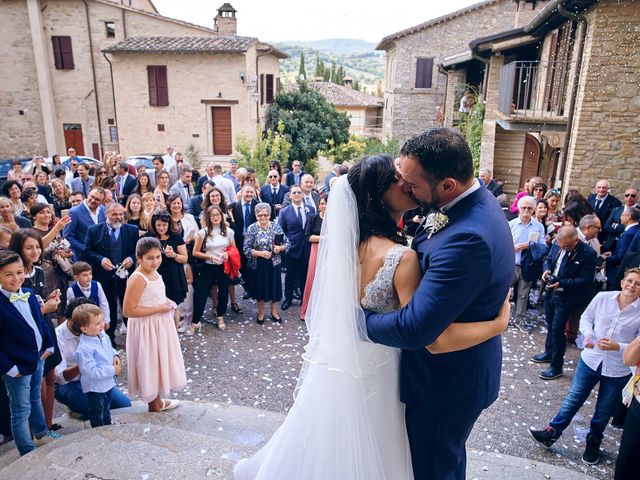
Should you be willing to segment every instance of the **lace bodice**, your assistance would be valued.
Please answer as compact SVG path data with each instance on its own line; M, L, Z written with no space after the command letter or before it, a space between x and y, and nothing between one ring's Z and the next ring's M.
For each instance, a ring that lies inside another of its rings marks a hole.
M388 249L385 255L383 264L374 277L364 288L364 295L361 300L361 304L364 309L380 312L389 311L397 309L399 305L399 301L394 292L393 285L393 277L398 264L402 256L408 247L401 245L396 245Z

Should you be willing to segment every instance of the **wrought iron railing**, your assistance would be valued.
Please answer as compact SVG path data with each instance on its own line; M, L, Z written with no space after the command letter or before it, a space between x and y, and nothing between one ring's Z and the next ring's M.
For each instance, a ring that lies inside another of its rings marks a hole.
M543 118L562 120L565 116L565 106L569 85L569 76L572 71L570 62L564 62L514 61L503 66L500 79L499 94L499 111L503 114L511 117L536 119Z

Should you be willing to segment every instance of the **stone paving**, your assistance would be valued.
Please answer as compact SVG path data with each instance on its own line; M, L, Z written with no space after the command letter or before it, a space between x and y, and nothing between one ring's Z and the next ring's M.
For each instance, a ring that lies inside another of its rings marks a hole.
M541 318L534 318L532 335L527 335L512 327L503 336L504 353L501 397L480 417L468 442L470 457L474 456L480 460L492 459L493 464L503 458L520 459L522 463L518 468L539 470L534 465L547 464L564 468L581 475L602 479L613 478L613 470L620 439L620 431L607 427L603 444L603 460L600 465L590 467L583 464L580 459L584 446L584 440L597 396L593 395L560 440L549 450L538 447L528 436L527 431L530 427L543 428L553 416L569 387L579 355L578 349L568 348L566 357L565 377L547 383L537 378L541 367L528 360L543 347L545 330ZM251 301L244 301L244 315L229 313L226 317L227 329L223 332L208 323L200 333L190 337L181 335L181 339L189 385L181 392L174 393L174 397L195 402L218 402L222 404L262 409L266 413L285 414L293 401L293 392L301 363L300 355L306 342L306 325L298 320L299 308L296 304L282 314L284 321L282 325L266 321L262 327L255 323L256 307ZM484 478L481 467L471 478ZM126 372L123 368L122 385L126 391ZM213 320L213 314L208 310L204 319ZM119 344L124 345L124 335L118 339ZM518 463L509 459L512 466Z

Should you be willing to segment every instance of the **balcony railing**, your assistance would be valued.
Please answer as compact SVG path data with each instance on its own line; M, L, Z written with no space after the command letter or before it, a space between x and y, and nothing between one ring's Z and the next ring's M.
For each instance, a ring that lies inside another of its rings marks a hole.
M572 71L571 62L514 61L502 67L499 91L499 111L505 116L513 120L528 120L535 121L540 119L566 121L565 105L569 86L569 76Z

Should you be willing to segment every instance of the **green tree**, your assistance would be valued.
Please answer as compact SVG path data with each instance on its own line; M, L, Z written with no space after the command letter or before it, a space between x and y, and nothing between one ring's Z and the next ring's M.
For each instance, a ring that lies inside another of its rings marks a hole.
M325 72L324 63L324 62L320 60L320 56L318 53L316 61L315 77L324 77Z
M324 70L323 79L325 82L329 82L330 81L330 77L331 73L330 69L326 68Z
M475 175L479 174L480 156L483 128L483 124L485 109L483 103L476 101L471 108L471 111L467 114L462 116L459 126L461 132L467 141L470 147L472 155ZM470 90L477 99L480 94L475 87L467 86L466 90Z
M299 79L304 79L305 81L307 77L306 73L304 56L304 52L302 51L301 50L300 60L299 75Z
M332 61L331 72L329 80L330 81L334 83L335 83L336 79L337 72L336 67L336 61L334 58Z
M354 80L352 84L352 88L357 91L359 91L361 90L361 86L358 80Z
M239 165L246 168L254 168L259 179L265 179L269 166L269 162L273 160L279 160L283 165L288 163L291 146L284 134L285 126L283 122L277 122L276 132L270 129L263 133L258 125L256 128L256 139L255 143L240 134L236 139L236 150L238 154Z
M334 81L336 84L340 85L344 85L344 78L345 74L344 69L342 65L339 65L336 72L336 77Z
M284 124L283 134L291 144L289 155L291 159L299 159L306 165L305 170L309 171L307 163L314 159L319 151L328 149L331 142L337 146L347 142L349 138L348 130L350 123L346 114L337 112L334 106L326 100L324 96L304 82L299 82L297 90L279 95L269 110L267 121L269 129L273 125Z
M382 142L376 138L366 138L366 145L364 155L366 156L382 154L387 154L396 159L399 155L400 149L400 145L398 139L393 137L387 139L386 143Z
M333 164L338 164L351 161L356 161L363 157L366 149L367 144L365 138L357 135L351 134L349 138L348 142L339 145L335 145L333 141L329 141L329 149L323 152Z

